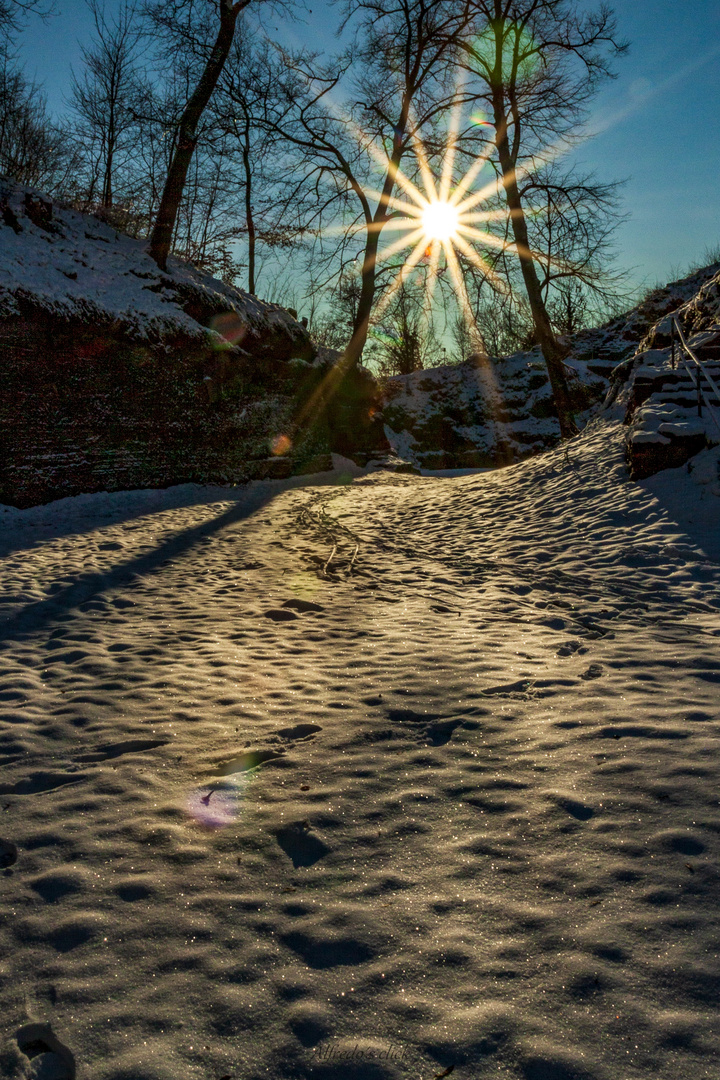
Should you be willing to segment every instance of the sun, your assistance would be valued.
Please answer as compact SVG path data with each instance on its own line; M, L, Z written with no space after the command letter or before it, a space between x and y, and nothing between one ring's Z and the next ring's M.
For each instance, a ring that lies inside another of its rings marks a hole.
M478 190L472 190L476 178L488 163L493 144L489 142L485 152L477 157L459 181L453 182L455 140L460 118L459 109L451 123L440 177L436 178L431 171L424 148L417 136L412 142L424 192L398 168L394 178L400 190L395 196L368 188L368 193L386 201L387 215L382 225L383 231L401 233L395 241L380 247L376 256L378 262L386 261L402 253L404 258L395 278L375 305L374 315L376 320L381 316L404 281L417 269L425 278L425 309L429 316L432 309L434 292L441 273L448 271L459 306L473 342L473 351L486 355L486 350L467 293L460 258L474 265L497 292L504 293L509 288L494 269L492 251L504 250L512 245L492 228L492 222L506 219L507 211L504 207L488 208L498 194L500 183L496 175ZM383 164L382 154L377 152L378 163Z
M437 200L429 203L422 213L421 218L422 225L427 240L445 242L449 241L455 237L460 221L457 209L449 202Z

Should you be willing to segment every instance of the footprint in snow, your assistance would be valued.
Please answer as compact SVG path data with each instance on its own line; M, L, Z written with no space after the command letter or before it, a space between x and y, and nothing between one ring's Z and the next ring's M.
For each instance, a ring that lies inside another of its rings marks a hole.
M18 853L16 845L10 841L5 839L0 839L0 868L5 869L11 866L17 861Z
M566 657L571 655L581 648L581 642L573 639L571 639L562 644L557 651L556 655L559 657Z
M295 725L294 727L281 729L276 732L277 736L285 740L295 740L308 738L323 729L320 725L309 723Z
M26 1077L41 1080L76 1080L76 1067L74 1055L55 1035L49 1023L33 1021L20 1027L15 1034L15 1040L20 1053L30 1060L30 1072L25 1072Z
M299 617L296 613L286 608L280 609L270 609L264 612L265 617L277 622L290 621L298 619Z
M292 598L286 601L280 606L284 609L293 609L302 613L315 613L324 611L325 609L322 605L299 598Z
M294 620L299 617L298 613L305 614L313 614L322 612L326 609L322 605L309 601L298 598L292 598L283 602L280 608L276 608L270 609L265 612L265 616L277 622Z
M578 821L588 821L594 814L594 809L572 795L564 794L559 794L551 796L551 800L560 808L565 811Z
M310 823L305 821L288 824L275 831L275 836L280 847L291 860L295 868L311 866L332 850L313 832Z
M523 679L511 683L482 688L480 692L486 696L508 696L518 694L524 694L533 684L533 680L529 679Z
M586 671L579 676L584 680L590 680L601 677L604 673L604 669L602 665L597 663L594 663L589 666Z

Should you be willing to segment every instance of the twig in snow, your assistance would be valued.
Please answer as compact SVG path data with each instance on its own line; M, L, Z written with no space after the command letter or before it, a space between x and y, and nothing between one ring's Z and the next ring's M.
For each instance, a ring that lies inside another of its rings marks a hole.
M323 569L323 574L326 575L329 566L335 554L337 549L336 543L333 548L329 558Z

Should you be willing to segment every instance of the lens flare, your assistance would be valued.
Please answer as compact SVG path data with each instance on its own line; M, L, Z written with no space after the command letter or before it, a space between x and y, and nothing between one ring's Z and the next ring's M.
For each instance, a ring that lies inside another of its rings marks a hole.
M282 456L288 453L292 446L292 441L286 434L280 434L271 441L271 451L274 456Z
M242 793L239 784L231 781L226 781L193 791L188 797L186 807L188 814L204 827L208 829L217 829L225 827L231 824L236 820L238 813L238 806Z
M227 348L233 345L238 345L247 332L247 326L235 311L228 311L213 316L210 321L210 328L221 336L215 348Z
M422 223L427 239L431 241L436 240L443 242L447 242L455 236L459 223L459 215L457 210L451 203L443 201L433 201L425 208L422 214Z

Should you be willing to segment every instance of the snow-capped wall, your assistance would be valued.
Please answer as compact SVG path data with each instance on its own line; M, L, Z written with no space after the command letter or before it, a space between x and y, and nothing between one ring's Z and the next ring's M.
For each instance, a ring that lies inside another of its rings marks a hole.
M379 418L376 383L367 372L356 371L341 381L330 376L331 361L318 357L306 331L287 311L214 279L192 267L170 258L168 274L161 272L147 254L146 244L121 234L97 218L55 206L35 191L0 181L0 503L25 507L80 493L175 485L184 482L240 482L257 477L282 477L329 467L331 452L375 456L387 447Z

